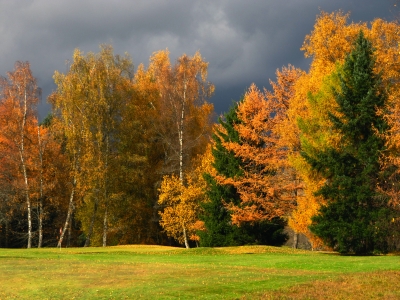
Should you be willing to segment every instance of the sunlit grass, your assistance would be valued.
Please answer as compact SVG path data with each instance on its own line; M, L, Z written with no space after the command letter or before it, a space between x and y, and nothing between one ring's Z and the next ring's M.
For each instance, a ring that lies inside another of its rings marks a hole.
M309 299L313 293L320 300L328 295L321 292L326 285L336 289L344 283L358 287L373 283L377 292L376 296L399 295L399 288L394 284L387 295L389 280L398 279L400 272L399 256L376 256L368 257L342 256L332 253L320 253L283 248L259 246L187 249L156 246L120 246L101 248L35 249L0 249L0 299L91 299L95 298L114 299L170 299L174 298L189 299L251 299L255 298L284 299ZM379 291L380 285L387 294ZM393 279L384 280L386 275ZM345 293L347 299L350 288Z

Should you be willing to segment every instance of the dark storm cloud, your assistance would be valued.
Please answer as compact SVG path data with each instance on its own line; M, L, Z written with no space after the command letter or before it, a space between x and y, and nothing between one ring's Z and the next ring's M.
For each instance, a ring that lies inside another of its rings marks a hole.
M260 86L268 86L268 80L274 78L276 69L289 63L306 70L309 63L299 49L305 37L312 29L317 14L322 10L329 12L341 9L345 12L351 11L351 19L356 22L361 21L371 21L377 17L392 20L395 13L393 5L395 0L360 0L356 1L342 0L316 0L254 1L232 0L173 1L147 0L140 1L122 0L72 0L58 1L38 0L34 1L20 0L0 0L0 32L2 39L0 46L0 74L4 75L7 71L12 70L15 60L30 61L33 72L43 90L44 98L54 89L52 78L54 70L66 71L65 61L70 59L75 48L79 48L85 52L92 51L97 52L99 44L111 42L117 54L130 53L136 66L142 62L147 64L149 56L155 51L168 48L173 60L183 53L192 54L198 49L209 64L209 78L216 86L216 93L212 100L215 104L217 113L226 110L233 99L238 99L253 81ZM46 108L42 109L42 118L46 113Z

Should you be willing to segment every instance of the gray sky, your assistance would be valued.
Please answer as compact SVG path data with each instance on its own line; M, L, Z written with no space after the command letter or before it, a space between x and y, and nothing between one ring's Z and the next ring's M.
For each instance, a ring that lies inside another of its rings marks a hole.
M147 64L149 58L154 51L169 48L172 62L183 53L193 55L198 49L209 64L209 80L215 84L217 93L211 98L217 114L226 111L234 100L238 100L251 83L255 82L260 88L269 86L269 79L275 79L275 70L289 64L307 70L310 61L305 59L300 49L306 34L311 33L316 17L320 11L332 12L340 9L346 12L350 11L352 22L371 21L377 17L390 21L398 17L399 9L393 6L395 0L196 0L57 0L0 0L0 75L5 76L7 71L13 70L14 61L30 61L32 71L43 91L43 103L40 109L41 119L48 113L47 97L55 88L52 77L55 70L66 73L66 61L71 59L74 48L78 48L85 52L98 52L100 43L113 44L115 54L130 53L136 67L141 63Z

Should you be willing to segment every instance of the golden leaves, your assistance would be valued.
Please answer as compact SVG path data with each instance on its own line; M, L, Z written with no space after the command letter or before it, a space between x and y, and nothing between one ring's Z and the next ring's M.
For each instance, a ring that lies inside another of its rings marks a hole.
M301 178L304 184L304 191L297 199L298 204L296 209L292 214L289 224L296 230L303 233L316 243L320 243L308 232L308 226L311 222L310 218L317 213L322 200L314 197L314 192L323 184L323 180L316 173L312 172L298 152L300 148L312 156L311 149L316 148L320 149L329 146L340 147L338 135L330 130L330 123L327 113L335 111L336 105L332 91L332 87L339 88L334 74L350 51L353 43L360 30L362 30L367 38L371 40L375 49L376 61L376 73L380 73L382 77L382 83L389 93L389 104L385 112L381 111L386 117L392 128L387 134L387 143L393 154L392 162L396 161L398 151L396 150L399 139L398 134L400 126L400 118L394 117L400 115L399 84L392 84L399 81L400 69L398 47L400 41L399 24L378 19L374 20L370 25L366 23L348 23L349 15L340 11L328 14L323 12L318 16L312 32L306 37L301 49L305 52L305 56L313 59L308 74L303 74L296 83L295 92L289 103L287 129L287 135L282 135L286 141L286 145L293 149L289 161ZM300 135L299 124L301 128L301 140ZM290 133L296 131L296 136Z
M212 166L213 157L211 151L211 147L208 147L206 152L202 155L197 157L194 161L195 166L192 171L188 172L185 178L185 183L182 182L178 176L164 176L159 193L158 204L165 208L159 213L161 218L160 223L168 235L172 237L181 243L185 243L185 236L193 240L198 240L197 231L204 229L204 224L197 219L201 210L201 203L207 201L205 193L207 186L203 176L204 173L214 173Z

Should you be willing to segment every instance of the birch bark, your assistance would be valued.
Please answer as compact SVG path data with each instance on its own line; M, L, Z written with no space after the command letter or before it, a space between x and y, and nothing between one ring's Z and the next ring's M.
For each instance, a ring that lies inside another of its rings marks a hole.
M19 153L21 162L21 166L24 180L24 189L25 199L27 207L28 229L28 237L27 248L31 248L32 240L32 217L31 202L29 194L29 184L28 179L26 162L25 155L26 155L25 150L25 133L27 114L28 107L27 102L27 96L26 77L25 77L23 86L24 90L23 105L23 113L21 121L20 130L20 134Z

